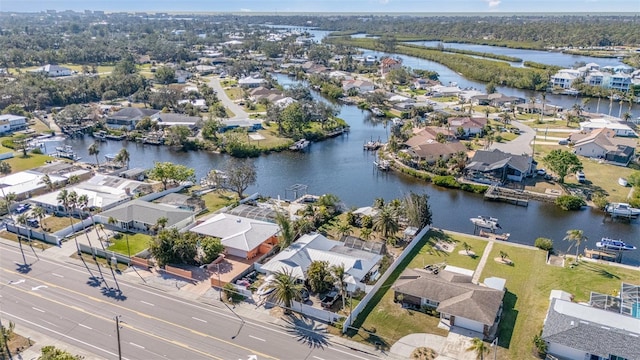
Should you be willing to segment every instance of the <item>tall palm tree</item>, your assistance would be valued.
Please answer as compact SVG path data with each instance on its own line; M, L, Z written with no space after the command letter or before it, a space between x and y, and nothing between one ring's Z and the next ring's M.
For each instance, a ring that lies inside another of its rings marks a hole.
M540 113L540 121L542 122L544 116L545 108L546 98L546 94L544 91L541 95L542 101L542 107Z
M42 177L41 181L47 188L47 190L51 192L54 189L55 185L48 174L46 174Z
M490 350L488 346L481 339L477 338L473 338L471 342L472 344L468 349L467 347L466 351L471 351L475 352L476 356L476 359L482 360L484 359L484 355L488 353Z
M43 207L39 206L37 206L32 210L32 214L36 217L38 218L40 225L44 231L45 228L45 224L43 222L44 218L46 215L46 213Z
M122 148L116 156L115 160L122 164L126 164L126 168L129 169L130 155L126 148Z
M347 236L351 234L352 232L352 226L349 224L345 222L338 224L337 230L341 237L342 238Z
M397 221L391 210L387 207L384 207L376 217L373 224L373 230L379 232L383 238L387 239L390 234L393 235L399 230L399 226Z
M570 248L574 245L575 245L576 251L576 256L574 264L578 264L578 259L580 246L582 242L586 242L588 239L584 234L582 230L574 229L567 231L564 240L569 241L572 243L569 248Z
M276 212L276 223L280 228L280 233L278 239L279 244L281 249L285 249L292 243L295 238L295 233L291 222L288 216L281 212Z
M347 290L346 287L346 278L348 274L346 273L345 268L343 262L342 264L330 266L330 270L334 280L334 284L338 289L342 299L342 308L345 309L345 299Z
M7 175L11 173L12 172L12 168L10 164L4 161L0 161L0 174L5 175Z
M89 146L88 151L88 153L91 157L91 155L95 156L96 162L97 167L100 167L98 155L100 152L100 150L97 142L94 142L93 144Z
M82 220L83 216L82 216L84 212L89 211L90 211L88 207L89 200L87 195L85 194L84 194L77 197L77 207L79 208L80 212L80 219ZM90 240L89 233L85 230L85 235L89 244L89 246L93 248L93 247Z
M298 282L296 278L292 274L292 272L283 269L274 274L276 278L266 287L269 289L274 289L273 295L274 299L283 304L285 314L289 313L292 305L292 301L300 296L303 288L303 284Z
M71 225L71 230L72 230L71 234L74 234L75 232L72 214L72 209L74 205L77 200L77 195L74 191L70 192L66 189L62 189L58 194L57 199L58 203L63 207L65 212L69 216ZM76 237L74 237L75 242L78 254L81 254L78 242Z

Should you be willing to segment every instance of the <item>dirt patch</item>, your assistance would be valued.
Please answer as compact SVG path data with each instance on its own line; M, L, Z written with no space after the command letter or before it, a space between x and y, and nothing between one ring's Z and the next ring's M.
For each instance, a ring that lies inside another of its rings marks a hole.
M453 252L455 246L452 244L447 242L439 241L433 246L438 250L443 251L450 253Z
M470 250L469 251L463 250L461 250L457 252L459 253L457 254L462 255L466 255L472 257L476 257L476 253L474 251Z
M505 259L499 257L495 257L497 258L494 258L494 261L502 264L509 265L513 265L513 262L509 259L505 258Z
M274 306L269 312L271 316L278 318L283 318L285 315L284 310L279 306Z

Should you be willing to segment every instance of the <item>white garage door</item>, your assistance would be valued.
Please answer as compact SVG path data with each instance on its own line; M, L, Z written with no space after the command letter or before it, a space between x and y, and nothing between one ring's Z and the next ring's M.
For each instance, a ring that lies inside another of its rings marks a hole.
M481 333L483 333L484 327L482 323L468 319L459 317L455 317L455 326L463 328Z

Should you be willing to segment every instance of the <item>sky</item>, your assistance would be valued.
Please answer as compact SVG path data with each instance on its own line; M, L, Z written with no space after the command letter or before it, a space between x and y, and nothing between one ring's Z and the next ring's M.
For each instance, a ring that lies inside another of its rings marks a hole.
M607 12L624 13L640 13L640 0L314 0L236 0L232 1L216 0L114 0L107 1L87 0L0 0L0 11L31 12L39 12L49 9L61 11L66 10L82 11L87 10L101 10L109 12L124 11L169 12L259 12L275 13L298 12L370 13L448 13L452 12L475 13L530 13L534 12L595 13Z

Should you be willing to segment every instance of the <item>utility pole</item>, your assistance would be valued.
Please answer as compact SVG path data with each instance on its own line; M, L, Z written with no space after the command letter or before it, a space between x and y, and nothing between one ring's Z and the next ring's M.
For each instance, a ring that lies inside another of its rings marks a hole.
M119 315L117 315L116 317L115 315L116 329L117 336L118 354L118 359L121 360L122 360L121 342L120 337L120 324Z

